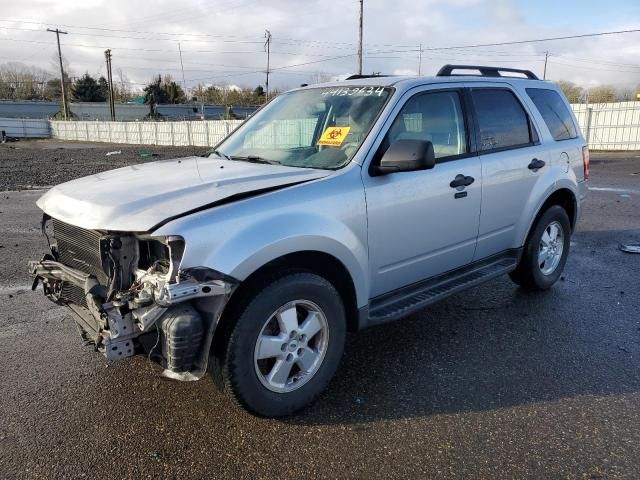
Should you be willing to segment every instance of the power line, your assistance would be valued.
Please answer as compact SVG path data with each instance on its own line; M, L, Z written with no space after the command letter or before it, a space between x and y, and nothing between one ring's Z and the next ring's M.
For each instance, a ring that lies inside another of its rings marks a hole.
M591 65L587 67L583 65L577 65L564 62L559 62L555 60L549 60L550 63L560 65L567 66L579 69L587 69L592 70L607 71L623 73L627 73L640 74L640 71L636 70L630 70L618 68L605 68Z
M568 55L555 55L555 57L561 58L565 58L571 61L582 62L586 63L607 65L616 66L630 67L635 68L640 68L640 64L634 64L613 62L605 61L597 59L580 57L576 57Z
M592 37L621 34L634 33L640 32L640 29L632 29L628 30L624 30L604 32L592 33L567 36L553 37L515 41L478 44L458 46L440 47L430 47L423 50L450 50L455 49L476 48L494 46L514 45L518 44L535 43L550 41L555 41L573 39Z
M71 28L112 32L118 32L142 34L155 35L163 35L175 37L182 37L187 36L191 37L212 38L226 38L249 39L256 40L251 43L263 43L254 36L242 36L226 34L214 34L192 33L187 32L179 33L122 29L91 27L79 25L64 24L60 24L60 26ZM308 40L297 38L287 38L279 37L274 42L294 45L309 44L313 47L317 48L322 46L341 49L352 49L355 43L351 42L333 42L317 40ZM415 45L405 44L383 44L367 43L363 45L371 47L412 47ZM15 19L16 20L0 20L0 22L11 23L21 23L37 25L47 25L41 22ZM15 27L11 29L22 30ZM75 32L76 36L81 33ZM91 34L81 34L85 36ZM176 38L170 40L176 41ZM39 31L37 30L28 30L31 31ZM132 38L130 37L121 37L124 38Z
M80 36L122 39L142 40L159 41L168 41L175 42L176 38L167 38L130 36L122 35L112 35L96 33L76 32L69 32L75 35ZM179 39L183 42L208 43L228 43L251 44L261 44L261 41L245 40L229 40L222 37L215 41L195 39ZM14 27L10 27L0 26L0 29L9 30L14 30L28 32L40 33L43 31L36 29L29 29Z

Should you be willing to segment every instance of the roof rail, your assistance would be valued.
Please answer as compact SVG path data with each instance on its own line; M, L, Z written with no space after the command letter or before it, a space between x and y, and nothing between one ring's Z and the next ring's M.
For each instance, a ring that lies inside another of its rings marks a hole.
M451 73L455 70L475 70L479 71L481 76L492 77L501 77L501 72L519 73L525 75L528 79L535 80L539 79L532 71L528 70L503 67L478 66L474 65L456 65L446 64L438 71L437 76L441 77L458 76L463 76L467 75L472 76L475 74L457 74Z

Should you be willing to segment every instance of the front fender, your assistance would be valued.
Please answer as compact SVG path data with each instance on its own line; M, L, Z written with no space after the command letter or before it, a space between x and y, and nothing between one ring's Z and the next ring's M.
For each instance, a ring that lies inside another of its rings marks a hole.
M242 281L262 266L278 258L288 254L303 251L314 251L329 254L341 262L349 272L355 287L358 306L366 305L368 299L367 252L366 247L353 231L345 225L325 217L303 214L272 217L251 225L225 240L206 260L206 265L215 265L217 269Z
M368 303L369 287L366 212L366 207L358 165L357 168L349 168L334 177L300 185L236 202L174 220L161 228L153 235L179 235L185 239L185 249L180 268L203 266L213 269L242 281L258 269L271 261L288 254L304 251L315 251L330 255L342 263L350 274L355 288L357 304L360 308Z

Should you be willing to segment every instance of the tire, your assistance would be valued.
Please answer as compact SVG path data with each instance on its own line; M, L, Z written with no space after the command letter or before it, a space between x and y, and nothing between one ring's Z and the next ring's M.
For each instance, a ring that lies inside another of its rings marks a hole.
M547 209L537 221L528 238L520 261L516 269L509 274L512 280L523 288L529 290L542 290L549 289L560 277L565 265L569 251L571 230L570 222L565 209L557 205L553 205ZM538 260L544 259L545 245L553 236L554 227L560 231L555 242L549 242L550 245L556 245L551 248L547 247L546 251L548 255L544 262Z
M344 307L340 295L331 283L316 274L308 273L291 273L258 288L239 312L228 336L221 373L225 389L236 403L253 414L266 417L279 417L289 415L311 404L327 386L337 370L343 353L346 331L346 320Z

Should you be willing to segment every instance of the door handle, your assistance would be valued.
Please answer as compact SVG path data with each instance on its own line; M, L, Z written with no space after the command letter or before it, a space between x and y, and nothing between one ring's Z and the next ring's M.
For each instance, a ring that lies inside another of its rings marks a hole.
M534 159L533 158L527 168L535 172L536 171L544 167L547 163L543 161L535 158Z
M455 178L450 184L451 189L452 188L456 188L465 187L471 185L475 180L473 177L460 174L457 174Z

